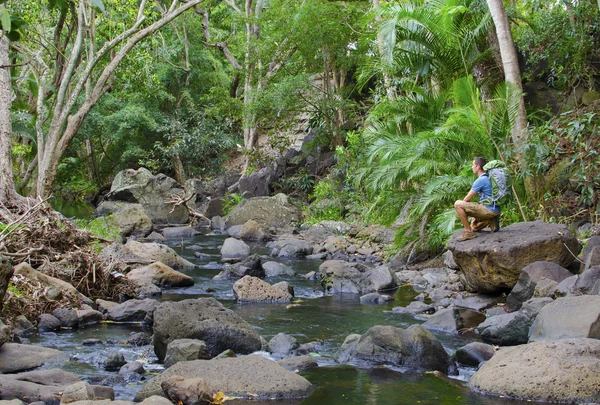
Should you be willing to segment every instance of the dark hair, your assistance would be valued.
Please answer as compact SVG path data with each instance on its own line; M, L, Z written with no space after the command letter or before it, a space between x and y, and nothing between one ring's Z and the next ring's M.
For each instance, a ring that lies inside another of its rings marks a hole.
M487 162L486 161L483 157L475 157L474 159L474 163L479 166L479 167L483 169L483 168Z

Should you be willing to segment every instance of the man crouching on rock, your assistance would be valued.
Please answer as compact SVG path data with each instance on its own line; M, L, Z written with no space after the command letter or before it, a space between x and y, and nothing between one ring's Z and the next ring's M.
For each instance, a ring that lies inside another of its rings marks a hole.
M464 231L457 240L462 241L475 238L478 232L488 225L493 233L499 228L499 221L500 206L485 205L481 203L470 202L477 193L481 202L487 199L491 200L492 196L492 186L490 178L483 169L486 163L485 159L481 157L476 157L473 161L472 166L472 170L478 177L473 184L469 193L465 196L463 200L457 200L454 205L458 216L464 227ZM470 224L468 217L474 218Z

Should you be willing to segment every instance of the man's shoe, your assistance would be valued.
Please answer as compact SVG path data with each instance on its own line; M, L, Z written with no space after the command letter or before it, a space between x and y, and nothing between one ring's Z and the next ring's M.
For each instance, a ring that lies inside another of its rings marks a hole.
M475 232L469 231L465 231L458 237L458 241L465 241L477 237L477 235Z
M490 220L489 224L491 232L498 232L500 229L500 217L499 215Z

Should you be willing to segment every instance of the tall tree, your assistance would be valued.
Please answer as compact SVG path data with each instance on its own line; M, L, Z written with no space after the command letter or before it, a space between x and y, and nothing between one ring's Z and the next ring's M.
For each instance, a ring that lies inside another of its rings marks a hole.
M3 32L0 37L0 202L6 205L12 203L17 196L14 185L12 162L11 139L12 130L10 110L12 97L11 88L9 61L9 40Z

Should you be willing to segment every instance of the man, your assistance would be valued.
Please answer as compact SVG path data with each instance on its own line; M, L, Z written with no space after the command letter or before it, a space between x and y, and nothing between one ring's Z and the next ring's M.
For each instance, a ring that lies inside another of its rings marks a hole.
M492 186L490 178L483 169L486 163L485 159L481 157L476 157L473 161L472 166L472 170L478 177L468 194L461 200L457 200L454 205L458 216L464 227L464 231L458 239L462 241L475 238L478 232L488 225L493 233L499 230L499 223L500 207L497 205L485 205L480 202L487 199L492 200ZM479 203L471 202L471 200L477 193L479 197ZM468 217L474 218L470 224Z

